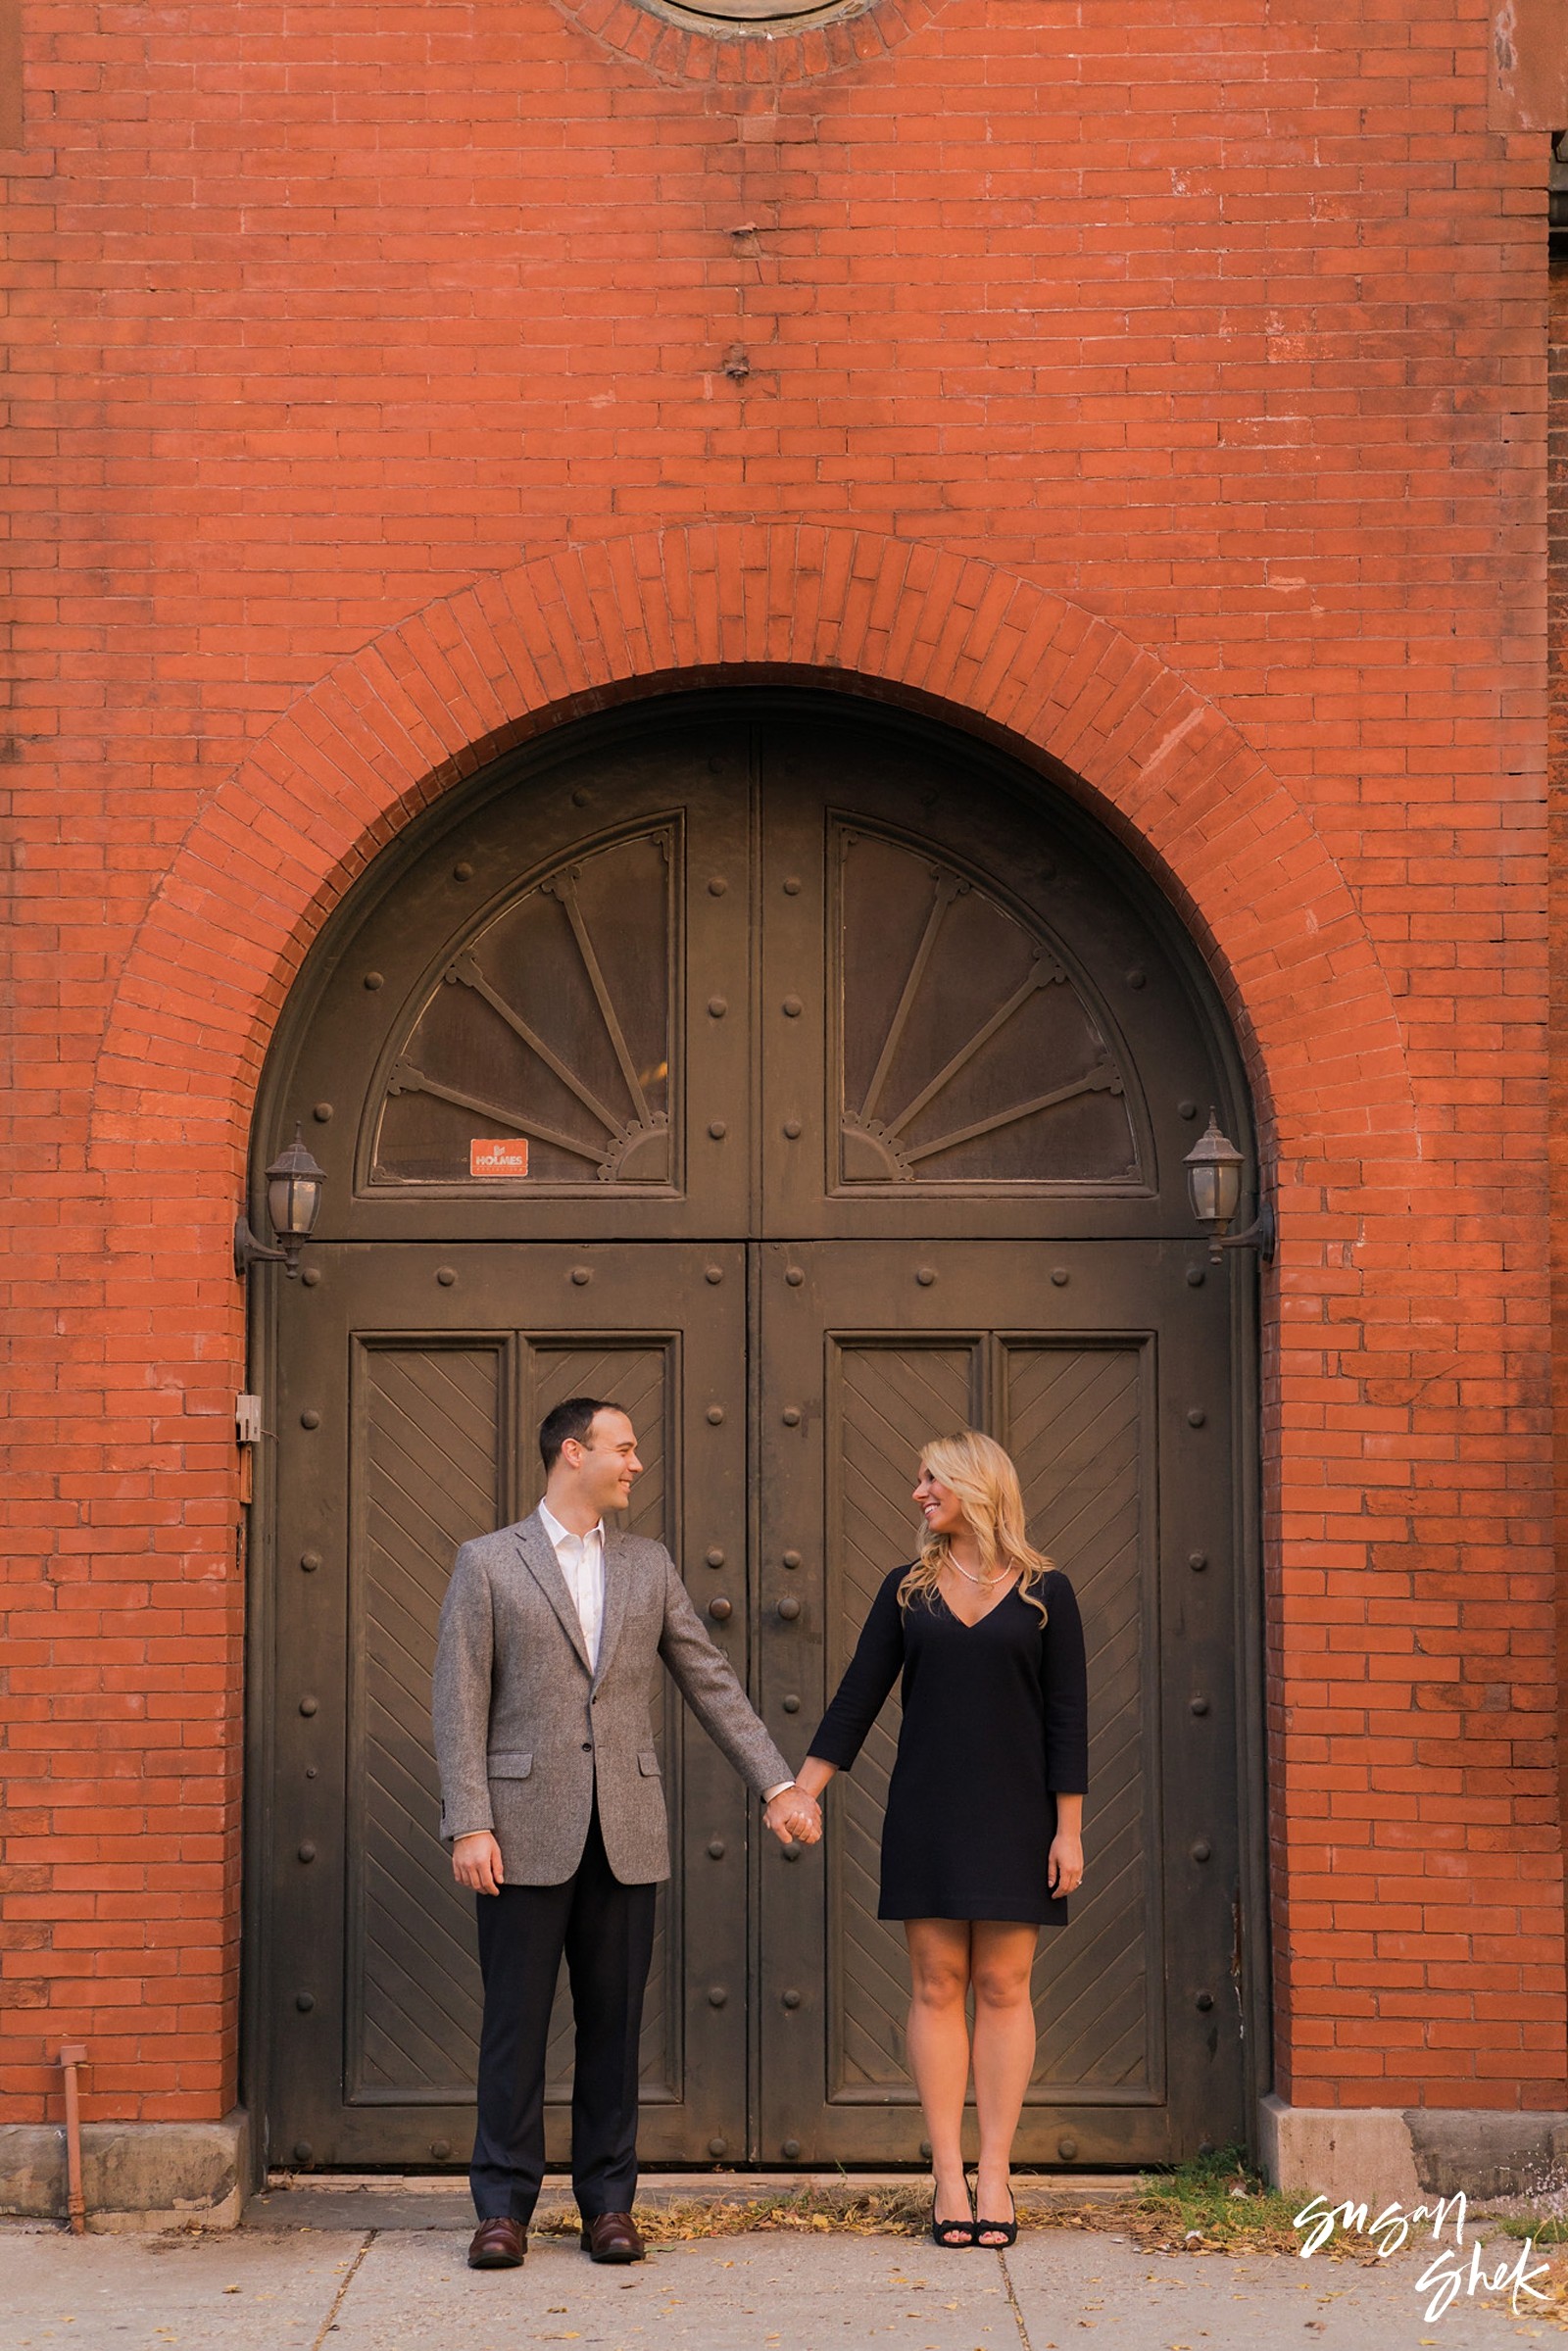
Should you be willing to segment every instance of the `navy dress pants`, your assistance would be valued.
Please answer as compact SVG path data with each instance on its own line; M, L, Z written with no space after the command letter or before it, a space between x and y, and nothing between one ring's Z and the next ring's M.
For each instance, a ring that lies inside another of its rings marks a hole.
M538 2195L545 2164L544 2094L548 2029L563 1953L567 1966L576 2024L570 2151L574 2191L583 2218L631 2210L635 2195L640 2025L654 1934L656 1884L621 1884L610 1869L595 1806L580 1863L572 1878L557 1886L504 1886L497 1895L477 1894L478 1942L484 1996L477 2079L477 2126L469 2178L479 2220L506 2216L527 2225Z

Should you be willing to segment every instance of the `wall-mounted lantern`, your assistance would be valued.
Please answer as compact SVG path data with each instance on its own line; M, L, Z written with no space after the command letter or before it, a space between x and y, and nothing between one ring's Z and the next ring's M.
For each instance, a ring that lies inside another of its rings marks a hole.
M1209 1260L1217 1264L1225 1248L1255 1248L1263 1261L1272 1261L1275 1244L1275 1222L1271 1203L1260 1199L1257 1216L1246 1231L1233 1235L1228 1234L1240 1206L1244 1154L1219 1128L1212 1106L1208 1126L1185 1159L1190 1201L1196 1221L1209 1232Z
M302 1128L297 1125L295 1139L268 1168L266 1176L269 1219L281 1248L267 1248L257 1240L244 1213L237 1219L234 1232L234 1261L236 1273L242 1280L257 1261L281 1261L289 1278L297 1275L299 1255L318 1217L326 1175L302 1141Z

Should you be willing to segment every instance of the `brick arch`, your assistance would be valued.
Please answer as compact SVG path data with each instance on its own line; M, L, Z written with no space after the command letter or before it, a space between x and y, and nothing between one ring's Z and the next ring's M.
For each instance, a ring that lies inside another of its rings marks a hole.
M1414 1160L1417 1129L1397 1018L1385 973L1344 879L1300 806L1219 711L1152 655L1087 612L987 563L864 530L738 524L678 527L558 552L442 598L344 661L276 721L198 813L141 925L105 1033L95 1101L94 1163L128 1172L158 1131L219 1155L230 1184L243 1166L252 1101L277 1013L314 937L344 891L413 813L529 735L641 686L792 674L935 704L983 734L1034 746L1159 874L1205 950L1240 1035L1275 1149L1309 1161ZM1325 1051L1325 1024L1347 1042Z

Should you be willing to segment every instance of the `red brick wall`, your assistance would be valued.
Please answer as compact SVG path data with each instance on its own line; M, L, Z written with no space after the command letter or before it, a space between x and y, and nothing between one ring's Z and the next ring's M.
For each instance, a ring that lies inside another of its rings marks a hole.
M14 705L6 755L18 808L15 1574L5 1669L7 1938L0 1964L0 2114L41 2116L59 2038L91 2042L90 2114L214 2115L235 2094L241 1597L231 1395L244 1382L240 1299L223 1262L257 1064L283 987L324 910L412 802L561 697L699 662L825 662L943 696L1058 756L1173 878L1227 985L1279 1152L1283 1226L1265 1400L1279 2086L1302 2103L1562 2104L1563 1940L1556 1772L1545 1202L1543 559L1545 140L1486 129L1486 8L1474 0L1267 7L1250 0L887 0L833 32L730 46L674 33L626 0L152 10L29 0L27 145L12 156Z
M1550 273L1548 339L1547 586L1548 702L1547 737L1550 971L1549 1005L1549 1102L1552 1205L1553 1372L1555 1486L1558 1496L1568 1494L1568 235L1558 234ZM1559 1505L1557 1536L1559 1690L1568 1686L1568 1530ZM1568 1743L1559 1752L1559 1786L1568 1795Z

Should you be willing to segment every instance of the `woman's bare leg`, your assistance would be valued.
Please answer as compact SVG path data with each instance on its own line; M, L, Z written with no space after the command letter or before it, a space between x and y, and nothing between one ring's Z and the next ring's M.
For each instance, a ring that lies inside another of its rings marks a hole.
M963 2170L961 2131L970 2059L965 2004L970 1963L970 1928L968 1922L927 1919L905 1922L911 1971L911 1999L907 2027L907 2057L923 2109L931 2146L936 2219L967 2221L971 2217Z
M1038 1935L1037 1927L1019 1922L974 1922L970 1928L970 1962L975 1999L973 2064L980 2143L975 2211L982 2217L1004 2220L1011 2216L1010 2152L1036 2056L1036 2029L1031 1997L1031 1976ZM1000 2237L982 2235L979 2242L997 2244Z

